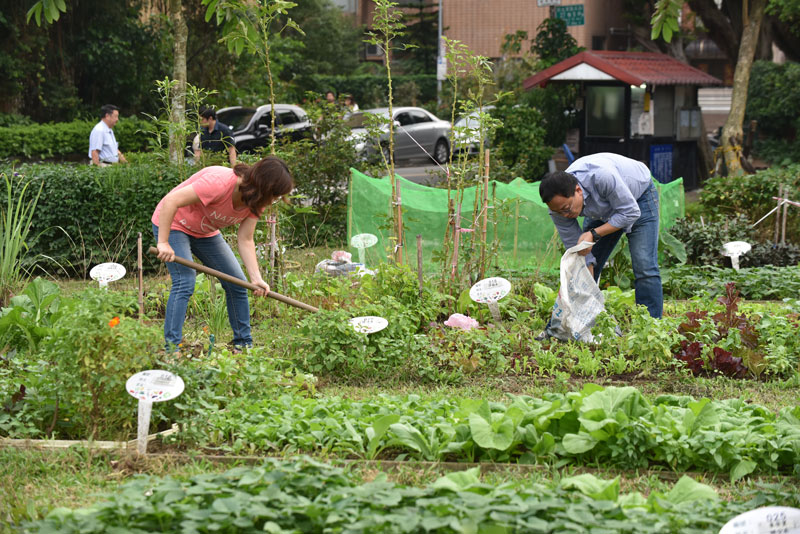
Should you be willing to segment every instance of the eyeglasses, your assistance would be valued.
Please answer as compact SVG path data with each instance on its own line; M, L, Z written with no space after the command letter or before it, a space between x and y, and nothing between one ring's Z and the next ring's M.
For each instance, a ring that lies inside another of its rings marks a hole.
M555 213L557 213L563 216L568 216L571 214L573 206L574 198L574 196L570 198L569 204L560 210L559 210Z

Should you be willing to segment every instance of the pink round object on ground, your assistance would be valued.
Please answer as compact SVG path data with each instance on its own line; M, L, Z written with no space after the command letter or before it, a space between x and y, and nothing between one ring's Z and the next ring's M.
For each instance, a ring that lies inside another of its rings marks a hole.
M463 330L470 330L479 326L478 321L462 314L457 313L452 315L443 323L447 326L455 328L459 328Z
M345 251L334 251L331 256L332 260L337 261L350 262L352 257L350 253Z

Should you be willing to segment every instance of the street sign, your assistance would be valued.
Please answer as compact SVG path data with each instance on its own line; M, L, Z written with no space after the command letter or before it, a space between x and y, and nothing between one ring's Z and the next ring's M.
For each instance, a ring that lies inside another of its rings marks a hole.
M556 6L561 5L561 0L537 0L537 7L541 7Z
M556 6L555 9L555 17L565 21L567 26L580 26L585 24L584 17L584 5L580 4L574 4L576 5Z
M439 56L437 59L437 63L436 80L442 81L447 79L447 58L444 56Z

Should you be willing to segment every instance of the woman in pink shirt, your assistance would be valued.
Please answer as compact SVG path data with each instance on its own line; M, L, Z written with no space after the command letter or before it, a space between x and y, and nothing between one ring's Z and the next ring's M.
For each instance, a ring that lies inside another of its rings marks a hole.
M175 256L191 260L193 253L203 264L243 280L247 279L233 252L220 233L219 229L238 224L237 239L239 252L251 282L262 289L255 291L255 296L266 296L270 288L262 278L257 259L253 237L257 221L267 206L290 193L294 187L294 181L285 162L274 156L269 156L251 166L240 164L232 168L213 166L204 168L176 187L161 199L152 216L153 231L157 241L158 258L166 262L173 283L166 308L164 332L168 350L173 349L180 344L189 299L194 292L196 271L174 262ZM233 346L239 349L251 346L250 317L247 290L237 285L222 281L226 296L227 310L234 337Z

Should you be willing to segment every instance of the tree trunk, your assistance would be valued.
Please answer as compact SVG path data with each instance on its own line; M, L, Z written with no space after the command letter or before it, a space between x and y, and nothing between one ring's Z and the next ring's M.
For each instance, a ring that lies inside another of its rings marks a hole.
M728 176L742 173L740 158L743 133L742 127L746 106L750 74L767 0L751 0L749 7L749 17L743 32L735 70L730 112L723 127L721 143Z
M178 163L183 161L183 148L185 141L181 134L182 128L174 127L185 120L187 70L186 65L186 56L188 36L188 28L182 10L182 0L169 0L169 17L173 27L173 38L174 42L173 49L173 80L177 81L172 97L170 122L174 125L170 129L169 148L170 162Z

